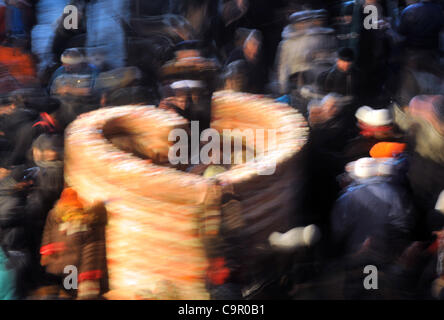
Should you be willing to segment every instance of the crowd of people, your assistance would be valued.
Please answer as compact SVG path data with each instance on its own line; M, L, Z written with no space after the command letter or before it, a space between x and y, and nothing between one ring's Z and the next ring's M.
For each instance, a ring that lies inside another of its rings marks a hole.
M47 50L53 53L53 61L43 61L32 46L33 29L38 23L39 0L0 0L0 271L0 299L98 299L107 290L104 234L106 210L103 203L86 204L64 180L64 131L78 116L99 108L131 104L153 105L176 112L187 119L200 121L202 130L210 126L212 93L217 90L231 90L269 96L298 110L305 118L310 128L309 140L301 153L302 178L294 188L298 203L294 224L287 229L315 224L323 236L310 256L310 272L295 271L286 273L291 279L290 298L411 299L444 299L444 2L437 0L357 0L353 1L257 0L212 0L128 1L128 15L116 17L125 40L121 54L126 65L116 68L110 58L110 46L85 47L85 39L91 19L84 10L95 1L77 0L69 2L79 8L80 29L64 30L62 21L70 14L62 11L49 37L53 39ZM237 277L223 276L218 285L223 293L213 297L242 297L242 289L249 286ZM65 265L78 266L80 286L75 293L62 289ZM379 290L368 290L363 286L364 266L376 266L379 273ZM268 268L279 268L270 262Z

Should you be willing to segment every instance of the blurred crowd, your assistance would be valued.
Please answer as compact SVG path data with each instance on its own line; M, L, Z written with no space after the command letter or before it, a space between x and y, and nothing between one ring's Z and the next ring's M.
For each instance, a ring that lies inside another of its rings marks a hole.
M406 1L396 0L315 1L301 0L123 0L119 1L85 0L5 0L0 2L0 299L98 299L107 289L104 241L105 210L103 203L85 204L64 180L64 131L78 116L99 108L132 104L153 105L176 112L188 119L200 121L202 130L210 126L212 93L217 90L229 90L266 95L297 109L306 119L310 128L309 141L302 153L300 186L293 186L299 200L294 224L284 227L294 233L276 235L270 242L274 250L247 280L238 276L235 265L227 269L222 261L210 274L213 298L227 298L360 299L444 299L444 2L439 0ZM303 226L315 224L322 235L319 242L302 252L282 249ZM62 287L65 265L75 265L79 270L79 288L74 293ZM378 290L368 290L363 286L364 266L373 265L378 269ZM64 20L72 14L62 10L69 3L78 8L78 29L65 29ZM52 20L47 17L54 8L60 9ZM370 5L377 10L365 10Z

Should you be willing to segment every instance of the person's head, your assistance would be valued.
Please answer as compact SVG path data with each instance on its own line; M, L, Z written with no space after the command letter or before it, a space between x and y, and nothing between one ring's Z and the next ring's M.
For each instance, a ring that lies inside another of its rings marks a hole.
M9 97L4 97L0 99L0 116L3 115L8 115L12 113L16 108L16 106L13 100Z
M63 145L63 137L58 135L42 134L33 142L32 149L32 154L34 162L47 161L54 161L62 159Z
M85 60L84 56L80 50L76 48L69 48L64 51L61 57L61 61L66 71L70 72L74 72L81 68Z
M341 96L334 93L330 93L323 98L321 102L322 107L326 115L330 118L337 114L340 109L341 105L340 102Z
M180 109L185 110L189 108L189 103L197 103L199 96L204 93L205 89L205 85L203 81L195 80L182 80L171 83L170 87L174 93L175 99L177 105Z
M313 13L312 21L312 25L316 27L321 27L325 26L327 20L328 14L328 13L325 9L322 9L318 10L314 10Z
M261 33L257 30L253 30L246 39L243 46L243 52L245 57L247 61L252 62L256 61L261 47L262 38Z
M224 80L224 89L229 90L239 91L243 91L245 84L245 62L242 60L237 60L230 63L226 68L226 70L223 76Z
M357 124L361 131L361 135L368 137L372 137L378 139L384 139L389 137L393 135L393 129L392 118L390 113L388 109L382 109L376 110L368 106L364 106L359 108L355 114L357 120Z
M343 48L339 50L338 54L338 58L336 62L336 65L339 70L343 72L349 72L352 67L354 60L354 53L352 49L350 48Z
M339 17L336 18L337 22L342 25L348 25L352 23L354 7L354 1L349 1L345 3L344 3L341 11Z
M304 30L310 27L312 23L311 19L312 19L313 12L309 10L305 10L303 11L297 11L290 15L289 20L290 23L294 29L298 31L300 30Z

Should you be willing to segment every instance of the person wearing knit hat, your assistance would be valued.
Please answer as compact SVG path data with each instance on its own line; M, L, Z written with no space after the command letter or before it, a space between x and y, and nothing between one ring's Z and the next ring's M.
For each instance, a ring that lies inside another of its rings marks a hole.
M289 17L289 20L290 24L297 24L302 22L307 21L313 18L313 11L309 10L303 10L305 11L300 11L292 13Z
M67 69L68 71L72 69L74 69L80 65L85 61L85 57L84 56L80 51L79 49L75 48L70 48L65 50L62 54L60 59L62 63Z
M376 290L365 290L362 285L362 277L355 277L362 274L363 268L367 265L384 265L389 261L396 261L405 249L411 242L415 226L415 219L412 200L405 185L397 179L397 162L392 159L375 159L366 157L358 160L346 167L353 181L343 189L330 214L330 232L329 247L331 255L336 259L348 259L341 272L345 272L344 299L355 299L378 298Z
M293 78L294 86L300 89L302 86L312 84L316 79L319 74L329 69L334 62L336 56L337 42L333 29L325 25L326 12L322 10L310 10L296 12L290 16L290 24L283 29L282 36L283 39L280 44L277 56L277 64L278 66L277 75L280 93L287 94L291 88L290 76Z
M47 217L40 247L41 263L48 273L53 275L59 279L60 295L78 299L98 299L104 293L108 291L108 286L104 237L106 218L106 209L103 202L98 202L88 205L81 200L77 192L70 187L64 189L59 200L50 212ZM64 268L68 265L76 266L78 273L78 288L74 290L63 287Z
M374 109L368 106L364 106L359 108L355 114L355 116L358 121L358 126L361 130L361 135L368 136L374 136L378 138L383 138L390 135L390 131L392 130L392 117L388 109Z
M174 94L173 97L165 96L158 106L177 110L180 115L191 121L199 121L199 130L203 130L210 127L211 113L211 98L216 85L216 75L219 70L219 63L214 59L206 58L202 56L203 51L202 42L194 40L184 41L176 45L175 58L169 61L161 67L160 73L163 85L168 85Z
M30 169L30 179L33 183L32 187L27 197L25 208L29 222L28 234L29 244L29 248L31 252L33 264L39 266L39 247L46 217L49 211L59 197L64 187L63 137L57 135L41 134L34 142L31 150L33 159L35 166Z
M358 83L358 78L356 69L354 67L354 61L355 59L353 50L350 48L341 48L337 53L338 57L334 66L330 69L320 74L316 80L316 82L320 89L327 93L333 92L347 96L355 97L357 93Z
M356 111L355 116L357 123L357 130L359 130L359 135L349 141L346 145L343 151L342 160L344 165L349 162L354 161L360 158L370 156L370 151L376 144L384 142L385 144L378 145L378 147L373 150L376 154L383 153L385 147L389 153L391 148L394 148L394 152L401 150L404 140L403 135L399 134L394 127L391 112L387 109L374 109L368 106L362 106Z
M48 90L51 94L62 95L69 94L81 96L86 96L90 94L92 89L93 89L95 80L99 72L98 68L88 63L83 53L78 48L69 48L64 51L60 59L63 65L57 69L53 74L48 85ZM69 86L65 84L66 80L62 81L61 79L66 78L67 75L73 76L86 75L90 76L89 86L84 88L77 86Z

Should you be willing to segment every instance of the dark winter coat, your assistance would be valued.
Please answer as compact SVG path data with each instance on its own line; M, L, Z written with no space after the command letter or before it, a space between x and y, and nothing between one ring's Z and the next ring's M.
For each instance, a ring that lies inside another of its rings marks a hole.
M399 32L406 37L405 45L409 48L434 50L438 50L439 46L439 33L444 25L444 19L443 8L438 4L430 2L421 2L409 6L402 11Z
M356 253L367 239L371 238L372 248L389 257L400 253L408 243L415 223L414 211L408 194L405 188L391 177L373 177L358 181L349 186L341 197L337 200L331 215L331 231L333 247L339 255Z

